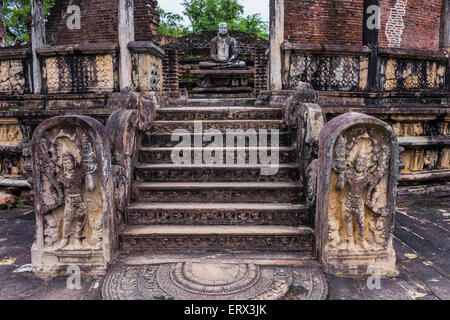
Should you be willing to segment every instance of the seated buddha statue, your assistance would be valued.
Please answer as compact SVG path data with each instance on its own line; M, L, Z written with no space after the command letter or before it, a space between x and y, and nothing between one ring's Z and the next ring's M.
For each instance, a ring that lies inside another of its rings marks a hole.
M218 34L211 42L210 61L200 62L200 69L241 69L246 68L246 62L238 60L237 47L238 47L237 42L235 38L230 37L229 32L228 25L225 23L219 23L219 29Z

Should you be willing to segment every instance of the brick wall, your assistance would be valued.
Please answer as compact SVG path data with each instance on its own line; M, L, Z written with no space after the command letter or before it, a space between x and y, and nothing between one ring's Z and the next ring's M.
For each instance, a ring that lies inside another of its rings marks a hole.
M83 43L119 42L117 33L118 27L118 0L56 0L55 5L51 8L46 27L47 37L47 43L50 45L55 45ZM81 10L81 30L71 30L67 28L66 21L69 16L66 12L69 5L78 5Z
M361 45L362 39L363 0L285 0L285 39L291 42L321 44Z
M363 0L285 0L285 39L291 42L321 44L356 45L362 45ZM381 27L378 44L382 47L387 47L389 42L385 34L386 26L388 22L391 9L395 6L402 7L402 3L406 3L406 12L403 18L404 28L401 38L400 47L428 50L438 50L442 5L442 0L380 0L381 16ZM396 25L397 21L390 23Z
M158 45L159 39L157 35L157 30L159 26L160 14L156 11L157 1L155 0L134 0L134 4L135 10L134 14L135 22L135 41L151 41Z
M401 8L406 4L406 10L405 14L402 18L404 28L401 37L400 48L410 48L428 50L439 50L439 40L442 4L442 0L384 0L380 1L381 13L381 21L382 29L379 36L379 46L384 47L388 47L389 41L385 33L386 25L389 21L391 9ZM402 16L402 12L393 11L393 16Z
M55 5L51 8L46 27L47 41L48 45L56 45L82 43L93 43L118 42L118 0L56 0ZM135 12L135 36L137 41L157 41L156 31L159 25L159 15L155 9L157 4L157 0L134 0ZM81 10L81 30L71 30L67 28L66 21L69 16L66 12L69 5L78 5Z

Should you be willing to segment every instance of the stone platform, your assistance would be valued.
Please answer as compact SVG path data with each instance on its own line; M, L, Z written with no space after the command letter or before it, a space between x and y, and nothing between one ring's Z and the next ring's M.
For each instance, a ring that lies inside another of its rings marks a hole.
M240 98L252 98L253 89L248 86L249 79L254 76L254 72L250 70L238 70L192 70L191 73L197 80L197 86L194 90L193 98L215 98L227 96L227 97Z
M18 209L0 211L0 300L28 299L33 300L98 300L113 297L101 295L112 289L110 280L118 275L125 275L131 279L130 286L123 286L130 298L142 291L149 293L148 289L154 282L136 281L142 269L152 270L164 265L168 267L188 262L211 261L217 262L224 261L238 266L244 264L257 266L263 274L265 269L286 268L292 270L305 269L315 266L306 253L289 254L285 253L264 254L260 253L238 253L210 254L198 253L193 250L189 253L175 254L157 254L153 253L122 255L116 265L112 266L108 276L83 276L80 290L71 290L67 288L68 275L63 272L46 279L35 277L26 267L31 263L30 248L35 236L35 224L33 210L30 206ZM328 300L450 300L448 237L448 219L450 204L450 197L433 200L424 200L398 204L396 218L397 222L394 240L399 275L395 277L382 277L379 289L368 289L366 277L344 277L338 274L326 275L328 291ZM151 272L143 274L143 280L152 279ZM305 289L298 293L302 298L306 298ZM146 284L137 291L135 283ZM284 299L289 299L293 296L288 294ZM302 286L310 291L309 286ZM123 277L120 283L124 284Z

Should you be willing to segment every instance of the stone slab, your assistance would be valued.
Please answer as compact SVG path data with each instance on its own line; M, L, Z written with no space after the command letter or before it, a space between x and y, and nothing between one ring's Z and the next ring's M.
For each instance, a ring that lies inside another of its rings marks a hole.
M327 286L325 276L319 268L308 267L263 266L250 263L231 263L226 260L190 261L176 263L145 265L134 266L130 265L119 266L111 270L106 278L102 289L103 299L110 300L324 300L327 295Z

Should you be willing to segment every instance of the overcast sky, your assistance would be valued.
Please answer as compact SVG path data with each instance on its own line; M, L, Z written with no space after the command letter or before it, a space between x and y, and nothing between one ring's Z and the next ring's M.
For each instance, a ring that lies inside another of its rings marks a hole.
M244 16L251 15L251 14L260 13L263 20L269 22L269 0L237 0L240 4L244 5L245 9ZM182 15L184 8L181 4L183 0L158 0L159 6L165 11L176 13ZM186 18L184 23L189 24L189 22Z

